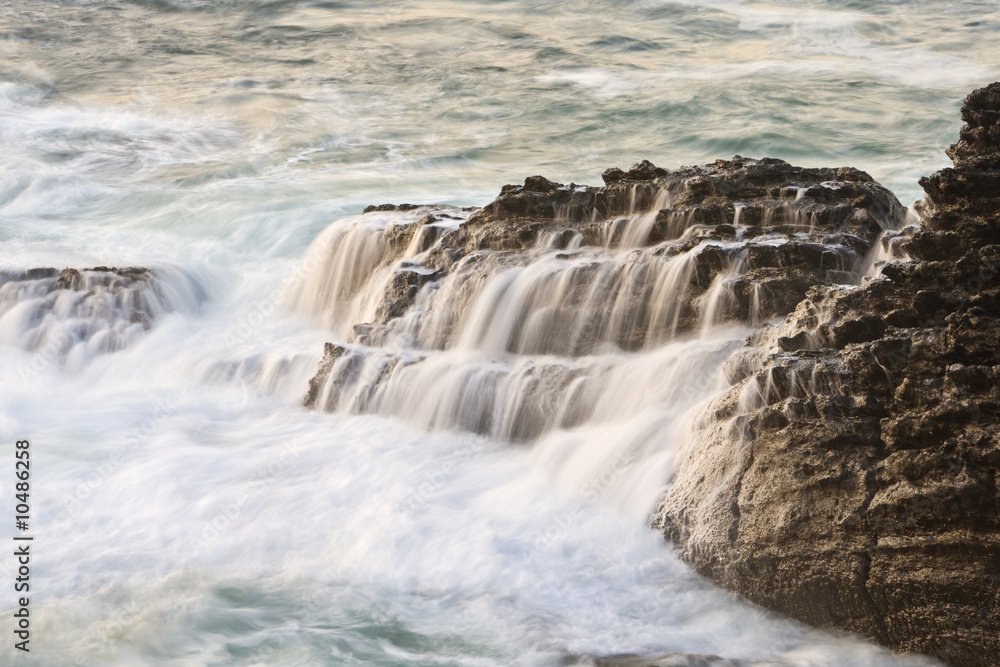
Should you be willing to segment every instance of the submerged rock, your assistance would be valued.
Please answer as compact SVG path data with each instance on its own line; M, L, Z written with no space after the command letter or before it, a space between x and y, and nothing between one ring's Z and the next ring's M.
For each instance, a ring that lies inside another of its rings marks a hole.
M654 523L700 573L762 605L818 626L834 626L857 632L897 650L925 653L962 667L996 665L1000 649L1000 82L967 97L960 141L948 151L955 165L923 179L922 228L900 242L913 261L885 265L879 277L860 287L816 285L781 324L759 330L727 365L733 387L714 402L700 427L698 443L681 452L676 477L663 498Z
M0 271L0 341L37 353L33 365L41 368L53 363L77 366L95 355L120 350L127 346L166 313L194 308L202 296L199 287L183 272L167 269L154 271L143 267L98 267L79 269L34 268L24 271Z

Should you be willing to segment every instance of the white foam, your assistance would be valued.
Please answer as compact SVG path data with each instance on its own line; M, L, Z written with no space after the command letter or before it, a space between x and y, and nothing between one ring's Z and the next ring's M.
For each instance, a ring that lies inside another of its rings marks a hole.
M428 433L403 420L308 412L299 407L326 342L371 312L363 294L321 311L320 323L284 308L283 294L301 294L308 247L330 223L379 201L486 203L501 183L533 173L598 182L602 169L647 157L666 164L687 163L767 132L783 138L766 145L815 162L821 149L905 188L946 160L940 150L953 139L961 97L988 78L995 48L962 27L972 4L884 5L885 21L854 7L730 1L684 3L728 13L729 43L686 42L685 26L664 18L640 22L628 3L552 10L544 22L524 4L393 7L392 11L269 3L174 1L186 14L135 2L98 13L94 2L64 3L58 16L19 1L8 21L0 86L0 266L17 271L43 266L152 266L186 275L152 327L117 331L127 345L108 345L115 326L132 327L121 308L54 363L23 336L77 325L77 295L57 295L39 321L36 294L8 303L0 319L0 440L32 439L37 588L31 591L38 652L13 664L144 665L367 663L371 664L552 665L568 653L683 651L794 665L929 665L767 614L712 587L676 559L646 521L690 416L720 381L714 359L745 332L721 332L707 316L704 337L662 342L632 357L604 347L582 362L535 355L512 370L523 387L542 365L606 373L585 424L559 413L531 448L450 431ZM462 404L460 377L512 369L499 341L485 349L439 351L401 406ZM598 59L583 47L600 34L636 32L662 48ZM788 106L859 81L875 91L841 96L829 107ZM560 68L533 55L550 42L567 47ZM289 38L280 26L322 14L326 19ZM940 23L959 36L954 43L928 35ZM12 562L0 558L0 578L10 582ZM726 288L720 280L712 302L722 305ZM248 80L267 82L251 90L234 88ZM889 139L900 151L886 159Z

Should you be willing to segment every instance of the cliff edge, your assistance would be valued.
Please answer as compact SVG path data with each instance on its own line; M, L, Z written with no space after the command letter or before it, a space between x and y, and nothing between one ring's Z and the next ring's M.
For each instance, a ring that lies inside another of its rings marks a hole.
M1000 246L1000 82L970 93L963 108L960 141L947 150L955 165L921 180L927 197L919 206L922 228L900 244L911 261L886 264L880 276L860 286L815 286L781 324L758 330L726 365L732 388L708 407L697 439L681 455L675 480L663 498L653 523L702 574L757 603L817 626L834 626L857 632L897 650L928 654L960 667L996 666L1000 650Z

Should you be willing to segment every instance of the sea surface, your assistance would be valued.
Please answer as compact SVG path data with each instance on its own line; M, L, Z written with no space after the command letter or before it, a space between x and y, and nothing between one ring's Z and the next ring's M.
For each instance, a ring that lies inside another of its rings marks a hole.
M857 637L815 630L745 603L692 573L649 526L650 514L669 479L673 453L700 404L724 386L718 363L746 337L744 327L710 327L637 358L606 352L625 411L608 408L575 428L553 429L529 444L495 433L473 434L417 411L393 416L309 411L301 404L326 342L342 340L352 324L335 308L303 298L302 290L322 279L312 253L372 203L484 205L506 184L540 173L555 181L600 185L602 171L647 159L668 168L734 156L777 157L805 166L855 166L868 172L908 205L921 196L918 178L948 164L944 149L956 140L963 97L1000 76L1000 8L995 0L776 1L367 2L303 0L15 0L0 2L0 542L31 534L30 653L14 650L15 562L5 545L0 564L0 665L93 666L301 665L544 666L587 664L588 657L620 653L716 655L748 665L930 665L927 659L896 656ZM15 280L27 268L150 267L156 277L144 324L100 290L49 297L47 279ZM30 530L14 528L14 440L31 441ZM641 433L645 444L620 465L607 453ZM449 373L465 364L473 348L438 353ZM438 389L418 378L413 388L433 411Z

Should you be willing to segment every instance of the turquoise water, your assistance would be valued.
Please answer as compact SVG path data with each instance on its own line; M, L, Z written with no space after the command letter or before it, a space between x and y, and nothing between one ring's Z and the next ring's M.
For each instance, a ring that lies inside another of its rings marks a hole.
M395 2L7 2L0 10L0 272L43 266L139 265L160 269L172 307L117 353L81 348L65 353L31 343L17 300L0 304L0 438L31 438L35 549L31 655L16 653L5 621L0 662L27 665L558 665L584 654L679 652L789 665L917 665L854 638L814 631L747 605L695 577L647 527L645 507L628 508L580 494L579 478L555 473L544 452L464 434L422 430L398 420L306 413L299 403L330 331L287 308L286 292L310 244L327 225L379 202L485 204L506 184L536 173L564 182L599 184L602 170L647 159L668 168L741 155L778 157L807 166L851 165L866 170L908 204L921 195L916 179L948 164L943 150L956 139L963 96L998 77L1000 13L996 2ZM0 581L13 580L14 561L0 558ZM0 599L5 618L16 602L9 590ZM37 325L55 331L68 324L57 317ZM12 497L11 477L3 473L0 490Z

